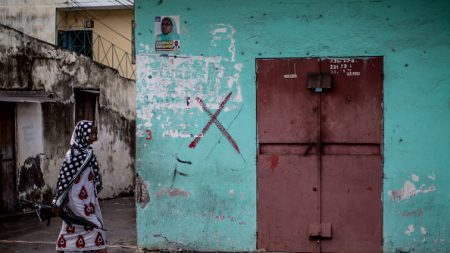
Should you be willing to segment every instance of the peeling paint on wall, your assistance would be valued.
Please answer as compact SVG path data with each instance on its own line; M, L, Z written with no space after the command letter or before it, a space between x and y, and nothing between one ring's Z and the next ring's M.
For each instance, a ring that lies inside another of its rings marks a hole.
M191 138L195 136L190 131L186 122L178 119L183 115L190 115L188 119L191 126L198 126L197 112L202 111L200 104L195 102L195 98L207 98L210 109L219 110L222 95L230 92L234 94L229 104L224 108L225 112L239 109L243 100L240 79L240 74L244 67L242 63L235 63L235 37L236 29L230 25L220 24L211 32L211 42L215 47L219 42L228 45L229 55L212 57L196 56L185 56L161 54L141 54L137 56L137 68L141 70L137 79L145 81L148 85L137 94L137 101L147 106L137 108L137 117L144 121L137 123L137 137L145 137L145 131L153 126L152 121L156 120L161 123L163 137L180 138Z
M16 0L12 1L0 1L0 23L6 25L13 27L29 35L54 44L55 33L55 29L50 29L48 24L55 24L56 16L56 9L57 5L55 1L43 0L30 1L22 0Z
M229 42L228 51L229 52L231 56L229 60L232 62L235 62L235 57L236 53L235 46L235 38L236 30L232 25L228 24L216 24L217 28L216 28L210 32L213 37L212 38L211 42L211 46L215 47L219 46L216 44L220 43Z
M427 231L425 227L420 227L420 231L422 235L426 235L427 233Z
M415 184L407 179L404 184L402 189L398 190L391 190L387 193L391 198L393 201L398 202L409 199L419 194L427 194L427 193L436 191L436 186L433 184L426 186L425 184L421 184L419 188L417 188ZM419 180L417 176L413 174L412 179L414 182L418 182Z
M409 236L413 233L414 233L415 229L413 224L412 224L410 225L409 225L405 232L405 234Z
M156 193L156 196L159 197L168 196L173 197L180 196L185 197L189 197L190 193L187 191L182 189L174 188L169 188L165 189L162 189Z
M142 68L141 75L138 79L146 80L148 84L145 89L141 90L137 96L137 100L146 106L137 109L137 117L144 121L137 124L137 137L145 137L145 131L153 126L152 121L157 120L160 122L163 129L163 137L182 138L191 138L192 136L185 121L178 120L176 116L189 115L192 121L191 125L198 126L199 122L195 115L202 110L201 106L195 101L195 97L208 98L208 102L209 108L217 110L222 101L220 100L223 94L233 91L237 94L231 98L224 111L237 110L242 100L241 89L239 79L239 74L242 69L242 64L236 64L231 66L223 65L223 57L206 57L196 56L183 58L163 57L162 58L158 55L140 55L138 61L138 68ZM232 72L228 75L224 75L224 72ZM222 83L227 83L226 87Z
M143 217L147 222L138 224L138 231L147 230L144 224L152 224L152 233L160 236L149 237L142 234L148 240L164 245L161 249L172 247L171 241L188 241L189 245L182 245L182 249L198 249L198 245L207 245L212 243L203 239L207 234L215 236L217 242L232 246L239 239L238 235L224 237L231 229L238 226L242 229L251 228L254 224L247 216L254 211L252 205L247 208L230 208L242 203L251 202L252 198L233 198L235 190L244 191L245 186L241 181L246 173L254 173L250 170L240 173L246 166L243 150L237 140L238 136L230 127L237 127L235 123L242 119L242 109L245 102L241 74L246 68L245 64L236 60L236 35L238 31L231 24L219 23L209 25L206 41L209 45L205 52L194 55L181 51L176 54L156 54L147 42L139 44L141 48L147 48L149 52L137 54L137 70L136 82L142 84L137 86L136 101L137 149L141 156L139 173L146 181L151 182L152 192L152 205L141 206L142 210L138 208L138 219ZM222 151L224 147L238 157L221 169L208 165L218 159L212 155L215 149ZM197 231L184 235L165 230L173 224L183 224ZM155 220L147 218L143 215L157 216L164 209L162 217ZM219 174L229 175L230 180L221 181ZM253 236L247 236L243 241L253 241ZM206 54L213 47L217 54ZM221 215L225 218L218 223L216 217ZM227 199L233 199L233 204L227 203ZM222 187L228 187L226 191L218 190ZM251 190L246 192L252 197Z
M135 195L136 201L140 206L142 208L146 208L150 201L150 195L148 191L149 188L148 183L141 178L137 175L136 178Z

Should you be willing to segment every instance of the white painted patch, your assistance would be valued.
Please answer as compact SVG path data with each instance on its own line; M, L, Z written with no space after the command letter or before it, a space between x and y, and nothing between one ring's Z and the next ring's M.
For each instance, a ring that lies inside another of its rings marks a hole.
M40 153L44 153L43 123L41 104L39 103L17 103L16 108L16 119L17 143L19 147L17 151L17 160L21 163L25 161L29 157L34 157ZM48 179L51 183L58 175L52 175L53 177L44 178L46 183ZM24 163L24 166L28 169L32 165ZM44 173L44 177L47 177L46 173Z
M136 137L145 137L146 136L145 132L141 130L137 130L136 133Z
M425 227L421 227L420 230L420 231L422 235L426 235L427 233L427 231Z
M431 192L436 191L436 187L433 185L431 185L427 187L423 184L419 187L419 189L416 188L415 184L410 181L406 181L404 184L403 188L399 190L391 190L387 193L391 198L394 201L399 202L403 200L409 199L414 196L420 194L425 194Z
M142 48L147 52L151 50L152 49L154 48L149 46L151 45L147 44L139 43L141 44L139 44L141 48Z
M163 137L181 138L190 138L192 137L190 133L186 131L181 130L167 130L163 132Z
M410 224L405 232L405 234L409 236L413 233L414 233L415 229L414 230L414 225L412 224Z
M215 47L217 46L216 41L230 40L229 41L229 45L228 50L232 56L223 60L227 61L228 60L232 62L235 62L235 56L236 52L235 47L235 39L234 37L236 33L236 29L231 25L227 24L217 24L218 27L209 33L213 35L211 42L211 45Z
M231 62L235 62L235 41L234 36L236 32L236 29L232 27L232 36L230 38L230 45L228 49L228 50L231 54L232 55L231 60Z
M428 178L434 181L436 178L434 171L432 174L428 176Z
M234 79L230 77L227 82L228 89L229 87L230 89L233 85L234 81Z
M234 196L235 194L234 188L233 190L232 188L229 192L230 197L231 196Z
M243 100L242 92L242 88L240 85L236 87L236 91L237 91L235 98L235 101L239 103L241 103Z
M297 74L285 74L283 77L286 79L296 79L297 78Z
M211 33L212 35L216 35L218 33L225 33L227 32L227 28L223 27L222 28L218 28L212 31Z
M418 178L420 177L414 174L411 175L412 181L417 182L418 182L420 178Z

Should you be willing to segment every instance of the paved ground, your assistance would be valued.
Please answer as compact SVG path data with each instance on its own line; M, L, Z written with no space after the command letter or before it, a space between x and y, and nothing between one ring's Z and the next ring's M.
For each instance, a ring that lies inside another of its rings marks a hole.
M55 252L55 244L62 222L59 218L53 218L49 227L37 220L33 214L26 215L5 217L0 217L0 253L26 253L24 252L42 253ZM107 252L114 253L127 253L136 252L136 223L134 202L134 198L117 198L119 199L106 200L100 202L102 213L107 230L108 241L110 246Z

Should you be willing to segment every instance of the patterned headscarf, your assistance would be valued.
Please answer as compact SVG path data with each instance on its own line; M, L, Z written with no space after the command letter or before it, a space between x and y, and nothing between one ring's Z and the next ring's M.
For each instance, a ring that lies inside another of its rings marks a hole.
M93 153L92 148L88 142L91 133L95 131L93 121L83 120L77 123L72 135L70 143L72 148L67 152L63 163L60 169L60 173L58 177L56 192L56 195L53 200L52 205L59 207L63 202L71 186L75 180L83 171L85 167L92 167L95 177L95 185L98 193L101 188L101 178L99 174L99 167L95 156Z

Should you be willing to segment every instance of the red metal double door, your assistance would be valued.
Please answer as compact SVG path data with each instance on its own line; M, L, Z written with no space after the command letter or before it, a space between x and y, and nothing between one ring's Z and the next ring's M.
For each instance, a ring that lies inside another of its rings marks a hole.
M382 251L382 205L381 201L382 185L382 104L383 60L380 56L368 58L311 58L289 59L260 59L256 60L257 70L257 116L258 138L257 177L257 247L266 251L299 252L357 252L366 253Z

